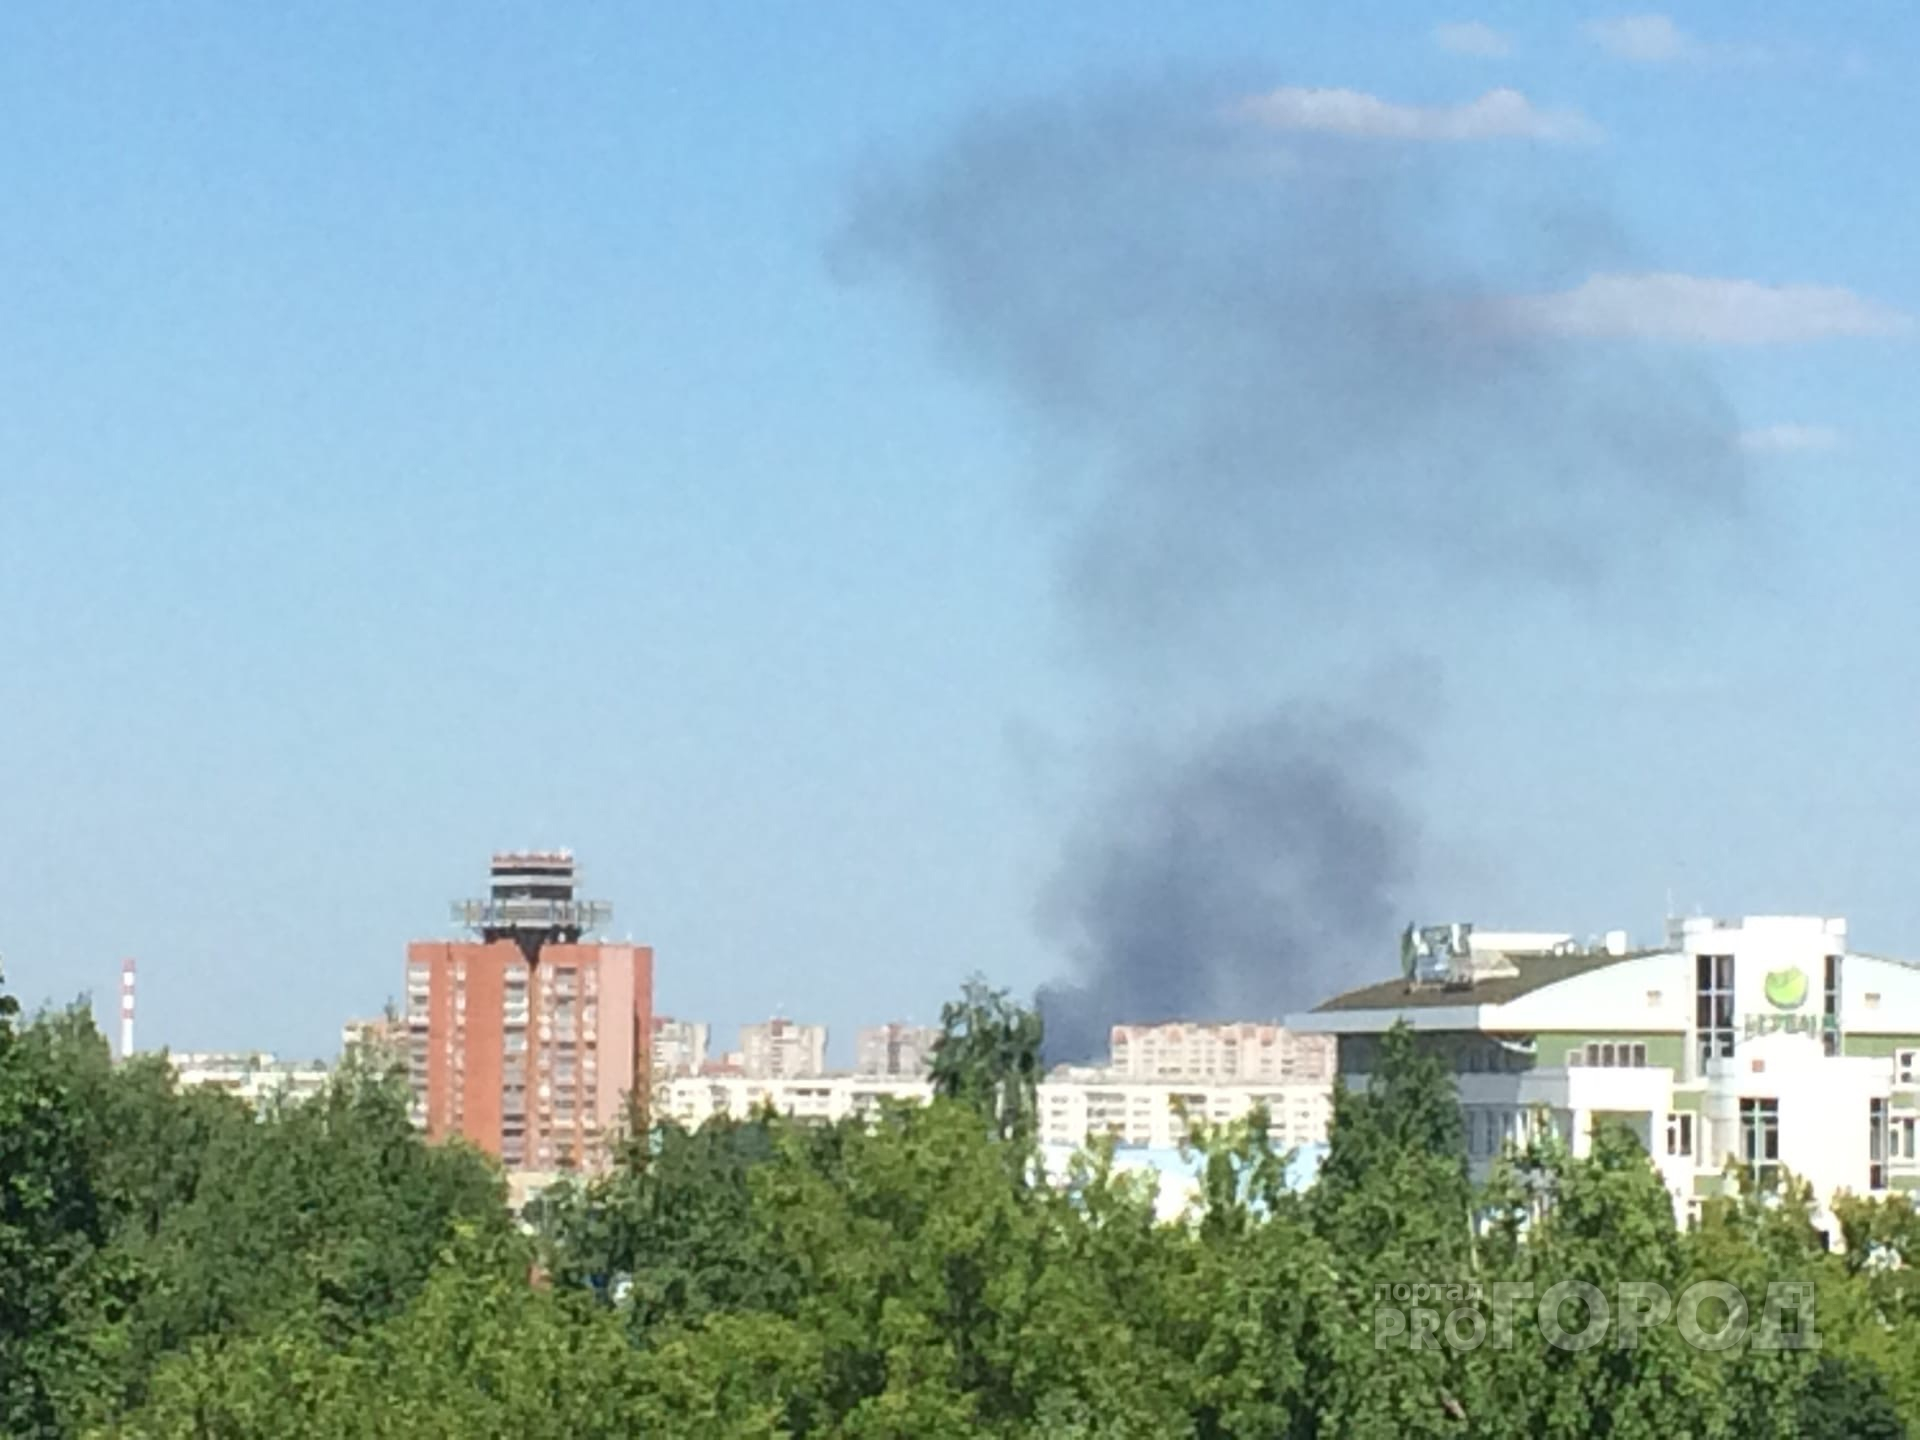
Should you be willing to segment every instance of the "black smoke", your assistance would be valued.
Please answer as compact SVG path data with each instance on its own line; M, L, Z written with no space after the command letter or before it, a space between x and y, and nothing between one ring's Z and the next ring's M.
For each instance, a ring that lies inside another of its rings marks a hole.
M1395 893L1405 876L1408 825L1390 783L1407 759L1393 735L1347 717L1268 715L1211 735L1197 748L1139 760L1124 770L1070 838L1050 909L1067 950L1086 981L1044 986L1040 998L1051 1053L1076 1058L1101 1052L1116 1019L1173 1016L1274 1016L1303 994L1328 994L1343 981L1346 962L1380 943L1398 925Z
M1423 144L1277 134L1252 118L1231 86L1152 85L1030 105L978 118L912 164L871 177L857 192L840 257L863 272L900 276L925 300L954 363L1005 394L1033 435L1050 512L1067 515L1060 594L1109 690L1098 744L1123 756L1069 834L1043 913L1068 950L1072 978L1043 992L1051 1060L1096 1054L1111 1023L1178 1017L1273 1017L1389 968L1405 888L1419 867L1407 794L1420 747L1394 704L1346 702L1333 678L1257 679L1276 637L1292 631L1356 660L1396 661L1413 641L1445 678L1445 632L1422 633L1426 612L1453 604L1497 619L1554 588L1588 584L1627 556L1656 557L1678 524L1737 507L1742 487L1731 416L1708 377L1680 359L1625 343L1579 343L1515 323L1512 297L1570 286L1629 257L1568 152L1506 142Z

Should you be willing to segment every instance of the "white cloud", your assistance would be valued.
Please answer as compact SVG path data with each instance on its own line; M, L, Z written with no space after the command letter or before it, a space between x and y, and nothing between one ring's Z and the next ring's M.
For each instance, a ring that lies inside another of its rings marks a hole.
M1506 34L1482 22L1440 23L1433 28L1433 39L1440 49L1454 54L1486 58L1505 58L1513 53L1513 44Z
M1762 47L1706 43L1690 35L1665 14L1645 13L1590 22L1582 28L1589 41L1614 58L1627 62L1654 65L1682 63L1758 64L1775 58Z
M1791 423L1780 423L1746 430L1739 437L1742 448L1759 453L1784 453L1825 451L1837 448L1840 443L1839 432L1828 426Z
M1660 14L1643 14L1590 22L1583 29L1590 40L1615 58L1641 63L1668 63L1699 55L1700 47L1667 16Z
M1746 280L1655 273L1593 275L1573 290L1512 298L1501 303L1508 322L1522 328L1571 336L1629 338L1736 345L1793 343L1833 337L1899 335L1912 331L1912 317L1836 286L1772 285Z
M1587 140L1597 136L1596 126L1574 111L1540 109L1515 89L1495 89L1470 102L1452 106L1419 106L1399 104L1359 91L1332 88L1284 87L1244 101L1240 109L1247 118L1275 129L1326 133L1355 138L1427 141L1473 141L1514 138L1553 141Z

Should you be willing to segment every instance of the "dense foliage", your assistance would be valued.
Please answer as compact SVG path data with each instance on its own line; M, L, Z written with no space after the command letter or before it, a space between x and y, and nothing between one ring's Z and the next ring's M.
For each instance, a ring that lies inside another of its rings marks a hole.
M1153 1196L1096 1146L1065 1177L1044 1175L1030 1140L1039 1031L1005 996L975 986L948 1014L936 1104L889 1110L870 1123L810 1129L766 1117L638 1138L608 1177L549 1197L517 1225L495 1171L474 1151L419 1142L394 1078L349 1069L320 1100L257 1117L223 1096L178 1093L159 1061L115 1065L83 1014L22 1019L0 996L0 1434L153 1437L1019 1437L1700 1437L1902 1436L1920 1415L1920 1289L1903 1260L1920 1248L1920 1222L1904 1202L1844 1202L1845 1254L1822 1249L1801 1191L1728 1201L1683 1232L1653 1171L1625 1132L1602 1131L1578 1160L1550 1141L1514 1158L1487 1188L1470 1186L1449 1078L1394 1035L1371 1093L1338 1095L1331 1152L1312 1190L1292 1192L1258 1122L1200 1136L1202 1193L1184 1221L1157 1220ZM1439 1305L1487 1317L1497 1285L1591 1284L1612 1302L1624 1281L1680 1293L1700 1278L1731 1282L1757 1301L1771 1281L1811 1286L1815 1345L1703 1349L1669 1322L1583 1349L1549 1342L1555 1320L1578 1332L1582 1314L1514 1307L1504 1336L1466 1347L1402 1334L1387 1317L1397 1285L1472 1286L1479 1297Z

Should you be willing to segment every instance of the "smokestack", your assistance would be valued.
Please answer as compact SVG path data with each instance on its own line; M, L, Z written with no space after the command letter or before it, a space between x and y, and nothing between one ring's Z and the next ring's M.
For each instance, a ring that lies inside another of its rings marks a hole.
M131 957L124 959L122 970L120 1013L120 1058L124 1061L132 1056L134 1042L135 996L136 982L136 961Z

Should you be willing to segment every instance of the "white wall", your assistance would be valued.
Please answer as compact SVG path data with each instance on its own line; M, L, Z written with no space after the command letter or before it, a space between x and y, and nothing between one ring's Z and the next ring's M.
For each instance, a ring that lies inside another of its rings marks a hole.
M1040 1138L1044 1143L1079 1146L1093 1133L1110 1134L1126 1145L1175 1148L1187 1138L1187 1124L1176 1101L1184 1104L1189 1115L1217 1126L1242 1118L1258 1103L1267 1104L1274 1139L1290 1147L1325 1142L1330 1118L1332 1089L1326 1084L1172 1084L1143 1081L1046 1079L1037 1087ZM875 1110L883 1098L925 1102L932 1094L931 1082L902 1078L838 1075L766 1079L737 1076L671 1077L655 1088L656 1115L692 1127L715 1115L747 1116L767 1102L784 1115L831 1122Z
M1488 1029L1507 1031L1670 1031L1682 1029L1691 1023L1694 1000L1693 960L1683 955L1667 952L1611 963L1484 1010L1482 1019Z

